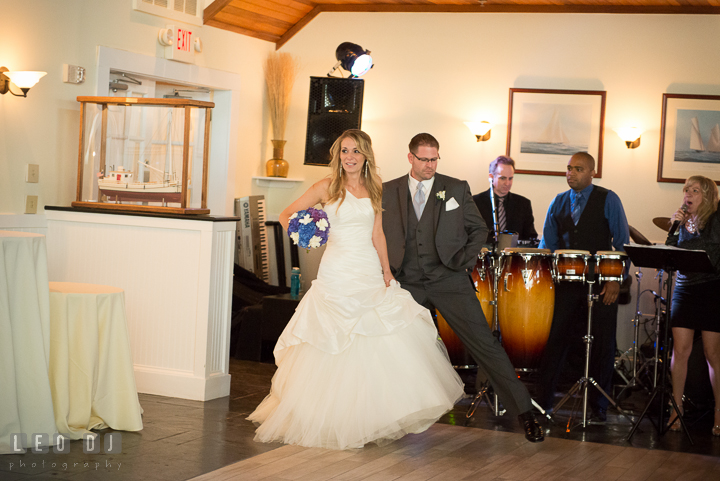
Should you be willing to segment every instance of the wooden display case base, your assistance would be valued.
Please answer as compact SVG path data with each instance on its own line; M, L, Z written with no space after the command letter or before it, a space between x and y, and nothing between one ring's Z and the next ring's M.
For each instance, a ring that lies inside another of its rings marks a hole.
M96 202L80 202L76 201L71 203L72 207L77 207L102 210L129 211L134 212L149 212L175 214L185 214L204 215L210 213L210 209L173 207L165 206L153 206L129 204L120 204Z

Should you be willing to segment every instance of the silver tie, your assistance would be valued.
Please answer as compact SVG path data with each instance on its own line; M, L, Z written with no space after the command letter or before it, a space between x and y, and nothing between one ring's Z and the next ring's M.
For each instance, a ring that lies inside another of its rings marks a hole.
M506 215L504 207L504 203L505 197L498 197L498 228L500 232L504 232L506 228Z
M423 184L420 182L418 185L416 192L413 199L413 204L418 220L421 218L426 200L425 197Z

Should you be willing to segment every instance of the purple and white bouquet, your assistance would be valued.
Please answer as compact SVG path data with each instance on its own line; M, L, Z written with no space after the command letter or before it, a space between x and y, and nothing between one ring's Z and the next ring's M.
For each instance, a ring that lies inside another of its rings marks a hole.
M308 208L308 209L299 211L291 215L289 219L288 234L295 244L307 249L319 247L327 243L330 226L326 212L321 209Z

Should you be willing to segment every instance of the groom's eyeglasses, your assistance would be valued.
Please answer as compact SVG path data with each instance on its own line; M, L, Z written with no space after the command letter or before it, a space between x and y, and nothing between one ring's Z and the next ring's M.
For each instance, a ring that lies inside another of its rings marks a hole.
M435 158L421 158L416 156L415 153L411 152L412 155L418 160L425 163L432 162L436 162L441 159L440 158L439 156Z

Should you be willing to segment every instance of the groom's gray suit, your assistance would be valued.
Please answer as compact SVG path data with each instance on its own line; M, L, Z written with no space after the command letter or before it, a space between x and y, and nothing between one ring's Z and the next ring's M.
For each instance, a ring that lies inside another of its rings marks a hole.
M472 198L467 182L435 173L435 179L420 219L415 215L408 185L408 174L383 184L383 227L387 242L389 261L393 274L402 287L409 291L417 302L428 308L437 308L479 365L487 374L490 382L505 408L512 413L519 414L532 410L531 399L525 386L519 381L506 353L489 329L467 271L474 266L488 230Z

